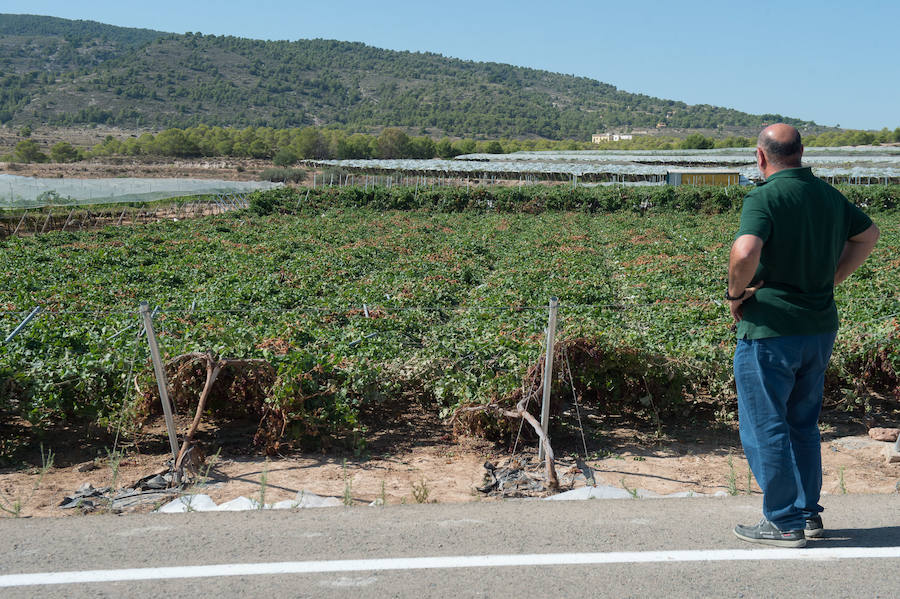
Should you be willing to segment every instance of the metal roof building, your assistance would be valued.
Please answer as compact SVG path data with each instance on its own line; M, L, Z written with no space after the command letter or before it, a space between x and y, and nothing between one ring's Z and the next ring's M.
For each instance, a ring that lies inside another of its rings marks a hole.
M715 185L724 186L741 184L741 176L739 171L710 168L682 168L675 170L667 170L666 177L667 184L672 185Z

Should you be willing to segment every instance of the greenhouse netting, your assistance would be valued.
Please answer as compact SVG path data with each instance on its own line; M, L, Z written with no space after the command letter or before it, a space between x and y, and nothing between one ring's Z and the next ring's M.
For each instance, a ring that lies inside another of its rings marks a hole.
M0 174L0 208L38 208L48 206L66 206L108 204L132 202L147 202L187 196L242 193L279 187L281 183L169 178L108 178L104 179L36 178Z

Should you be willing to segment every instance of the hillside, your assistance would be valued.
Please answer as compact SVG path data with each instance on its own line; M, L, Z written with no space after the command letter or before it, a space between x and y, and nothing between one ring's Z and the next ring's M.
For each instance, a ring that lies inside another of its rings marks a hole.
M533 137L588 140L591 133L611 128L654 127L661 122L672 128L756 127L779 119L806 127L813 123L771 114L755 115L708 105L693 105L624 92L611 85L586 78L502 64L465 61L436 54L388 51L356 43L327 40L265 41L187 33L182 35L29 15L0 15L0 123L61 125L92 124L159 128L197 125L296 127L332 125L366 132L385 126L398 126L435 135Z

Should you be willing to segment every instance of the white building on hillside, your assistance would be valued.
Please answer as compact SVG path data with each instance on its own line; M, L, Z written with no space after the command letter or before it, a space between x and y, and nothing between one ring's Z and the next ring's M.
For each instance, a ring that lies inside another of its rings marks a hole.
M598 134L592 134L592 143L600 143L604 141L612 141L629 140L633 139L633 134L608 133Z

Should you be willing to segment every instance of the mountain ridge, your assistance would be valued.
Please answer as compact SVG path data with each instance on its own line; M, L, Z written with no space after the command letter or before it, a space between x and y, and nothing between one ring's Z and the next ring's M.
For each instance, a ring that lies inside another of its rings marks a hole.
M128 127L185 127L195 125L296 127L333 126L366 133L385 127L399 127L434 135L588 140L593 132L609 130L672 128L706 129L757 128L768 122L785 121L808 129L816 123L775 114L755 115L705 104L695 105L622 91L610 84L588 78L499 63L464 60L434 53L385 50L361 43L330 40L269 41L194 33L177 34L32 15L0 15L0 88L0 123L67 125L101 124Z

